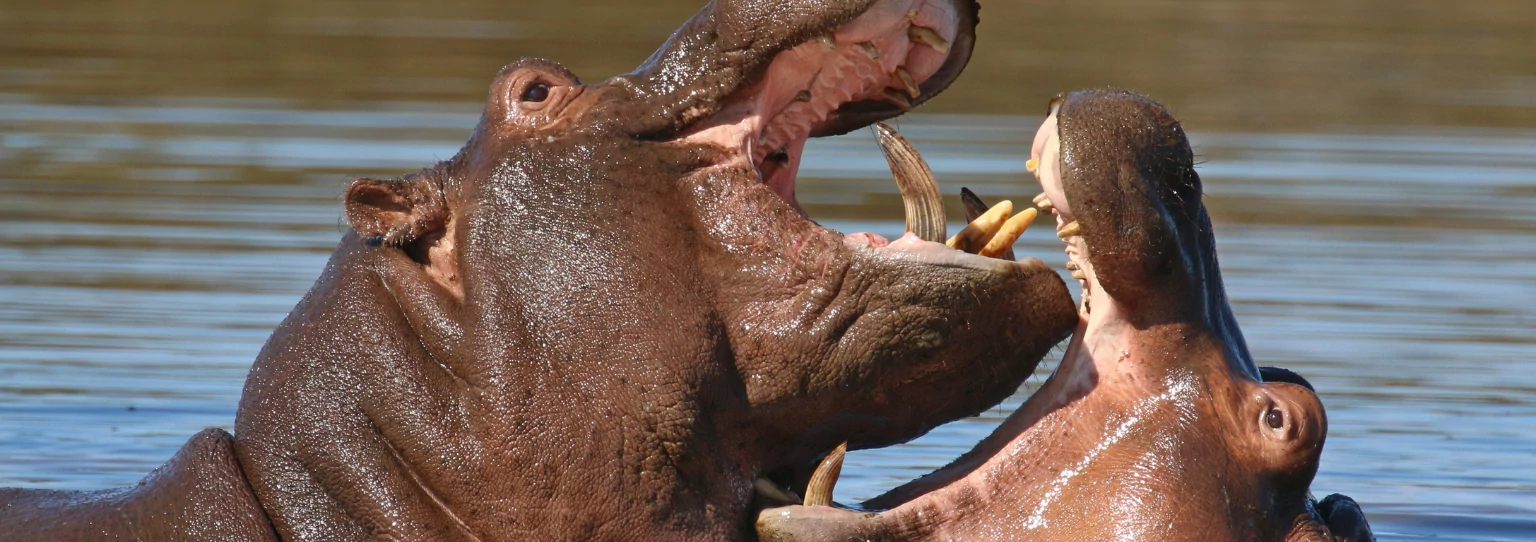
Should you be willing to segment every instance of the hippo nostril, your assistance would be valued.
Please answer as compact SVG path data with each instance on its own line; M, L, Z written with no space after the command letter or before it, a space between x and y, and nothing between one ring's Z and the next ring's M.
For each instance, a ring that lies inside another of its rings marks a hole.
M547 99L549 94L549 86L544 83L534 83L525 89L521 96L521 101L528 102L541 102Z
M1266 414L1265 421L1268 426L1273 429L1281 429L1284 425L1284 415L1279 409L1270 409Z

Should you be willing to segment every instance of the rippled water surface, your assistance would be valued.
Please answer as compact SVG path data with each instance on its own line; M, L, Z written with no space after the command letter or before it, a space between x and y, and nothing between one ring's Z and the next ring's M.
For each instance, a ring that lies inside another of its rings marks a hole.
M1026 199L1038 191L1021 166L1043 102L1058 90L1105 84L1130 86L1164 100L1193 132L1233 306L1259 362L1295 369L1314 382L1329 412L1330 432L1314 491L1347 493L1362 503L1383 540L1536 540L1536 161L1536 9L1523 2L1398 3L1334 2L1260 8L1247 2L987 2L977 59L956 89L898 124L927 157L949 196L968 185L988 199ZM526 54L561 59L592 80L631 68L694 8L689 1L642 7L586 1L520 7L488 2L160 3L10 2L0 8L0 486L99 488L134 483L205 425L229 428L247 369L264 339L313 281L341 232L339 193L352 176L404 174L453 154L472 128L487 83L499 65ZM867 131L810 144L798 194L811 215L832 228L900 235L900 203ZM851 453L838 498L863 499L942 465L986 435L1055 365L1048 361L1016 398L981 416L949 424L906 446ZM1043 229L1026 233L1017 250L1053 263L1064 261L1055 237Z

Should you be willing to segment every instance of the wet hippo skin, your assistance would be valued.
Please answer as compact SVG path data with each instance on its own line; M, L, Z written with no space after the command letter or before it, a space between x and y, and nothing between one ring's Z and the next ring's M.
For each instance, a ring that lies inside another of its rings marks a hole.
M1036 202L1055 215L1073 274L1084 286L1077 327L1057 371L998 430L952 464L850 510L827 506L783 506L762 510L757 523L762 540L973 540L977 541L1158 540L1235 540L1296 541L1373 540L1369 526L1355 501L1337 494L1315 502L1309 491L1328 429L1322 402L1310 384L1294 372L1255 365L1225 295L1212 232L1190 146L1180 124L1160 104L1130 92L1092 89L1063 95L1054 100L1030 154L1044 193Z
M1062 279L1038 260L1010 261L963 253L911 235L895 241L825 229L806 218L794 198L795 174L805 137L845 132L896 115L932 97L958 76L970 54L977 7L967 0L720 0L705 7L635 72L588 86L553 61L525 60L507 66L494 80L483 117L464 149L447 161L395 180L358 179L345 193L348 231L312 289L274 332L251 369L231 437L216 430L198 435L173 461L137 487L98 493L0 491L0 539L287 540L731 540L752 538L752 503L763 478L794 491L794 474L846 440L855 449L912 439L938 424L985 409L1011 393L1076 320Z

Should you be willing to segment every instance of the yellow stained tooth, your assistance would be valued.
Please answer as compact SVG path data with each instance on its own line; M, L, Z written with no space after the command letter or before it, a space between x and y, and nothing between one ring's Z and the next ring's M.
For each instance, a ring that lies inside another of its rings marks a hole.
M1047 199L1036 204L1037 207L1043 212L1049 212L1053 210L1054 206L1050 200Z
M869 59L874 61L878 61L880 57L878 48L869 42L861 42L860 45L864 50Z
M1073 278L1080 280L1086 280L1086 276L1084 272L1080 270L1074 270L1071 274Z
M1012 211L1013 206L1010 200L1003 200L978 217L945 243L948 247L974 254L985 247L988 241L994 237Z
M1030 173L1036 173L1038 166L1038 159L1032 158L1026 161L1026 170ZM1038 197L1036 201L1038 204Z
M904 110L910 109L913 106L910 99L905 92L890 88L884 88L883 93L884 97L893 102Z
M1064 239L1075 236L1080 236L1082 233L1082 229L1078 221L1072 221L1060 228L1057 232L1058 237Z
M902 67L897 67L894 73L904 86L908 95L913 98L920 96L921 92L915 80L906 69Z
M950 43L932 29L925 27L914 25L909 27L909 37L912 41L925 44L937 51L941 53L948 53L950 50Z
M989 257L996 257L1005 253L1034 220L1038 214L1037 209L1029 208L1015 215L1006 221L994 236L979 253L979 255Z
M1079 269L1079 265L1072 261L1069 260L1064 267L1068 270L1075 270Z
M807 484L804 501L804 506L830 506L833 501L833 489L839 477L846 452L847 445L845 441L829 453L816 468Z
M1048 202L1049 199L1046 193L1042 192L1033 199L1033 203L1037 205L1041 204L1043 202Z

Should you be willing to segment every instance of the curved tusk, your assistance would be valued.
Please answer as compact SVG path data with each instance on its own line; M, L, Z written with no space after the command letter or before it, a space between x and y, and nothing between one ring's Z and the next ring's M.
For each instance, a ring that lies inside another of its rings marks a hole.
M906 229L924 240L942 243L947 237L946 217L941 194L931 171L918 152L898 133L886 124L877 122L872 127L881 146L902 197L905 213Z
M805 492L804 506L830 506L833 501L833 489L840 475L848 443L844 442L832 450L819 464L808 482Z

